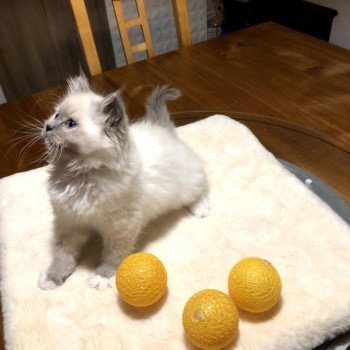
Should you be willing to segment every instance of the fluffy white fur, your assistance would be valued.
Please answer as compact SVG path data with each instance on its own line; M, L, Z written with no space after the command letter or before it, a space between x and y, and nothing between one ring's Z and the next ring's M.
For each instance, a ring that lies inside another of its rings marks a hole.
M238 339L229 349L260 350L282 350L311 349L325 340L350 329L350 229L344 222L300 182L283 168L270 153L266 151L246 127L224 116L215 116L199 122L179 128L178 133L205 161L210 187L211 214L200 221L183 210L165 216L148 227L138 248L155 254L163 261L168 273L168 291L164 298L152 308L139 310L127 306L118 299L115 289L108 288L101 291L86 287L85 281L95 261L92 254L87 253L76 271L63 286L52 291L43 291L37 287L37 275L51 257L50 244L53 234L53 220L47 189L47 167L15 175L0 181L1 296L5 320L5 336L8 349L78 349L171 349L194 349L185 339L181 322L182 310L189 297L201 289L214 288L228 293L227 278L232 265L245 256L259 256L272 262L281 275L283 286L281 304L269 314L254 316L241 312Z
M178 138L165 105L167 100L176 98L180 95L177 90L164 87L157 88L148 99L146 116L136 123L129 125L123 102L118 93L103 97L91 91L85 76L80 76L69 81L68 93L58 105L54 113L46 122L43 131L51 163L48 182L50 199L53 208L55 233L52 250L53 258L49 268L41 274L38 285L43 289L52 289L62 284L73 273L78 262L82 246L86 243L92 232L96 232L102 236L103 249L97 265L88 280L89 285L101 289L111 284L116 268L123 259L133 252L135 243L146 224L165 213L188 206L195 216L201 217L208 216L207 183L202 160L182 141Z

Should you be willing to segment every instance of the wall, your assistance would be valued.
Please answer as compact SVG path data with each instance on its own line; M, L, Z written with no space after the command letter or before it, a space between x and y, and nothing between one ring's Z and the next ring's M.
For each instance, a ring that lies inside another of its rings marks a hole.
M310 2L338 10L338 15L334 19L330 38L330 42L348 49L350 49L350 0L307 0Z

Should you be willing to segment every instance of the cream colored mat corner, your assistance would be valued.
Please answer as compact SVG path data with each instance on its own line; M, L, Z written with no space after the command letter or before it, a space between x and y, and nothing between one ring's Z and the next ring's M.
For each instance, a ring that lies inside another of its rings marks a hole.
M288 173L260 143L246 127L224 116L215 116L178 129L179 135L191 145L205 160L210 183L211 214L205 219L194 218L185 211L170 214L147 228L148 242L142 249L157 255L163 262L168 272L168 291L166 297L157 306L146 311L133 309L119 302L114 289L99 291L87 287L86 281L89 271L89 263L85 262L61 287L53 291L42 291L36 286L39 273L49 262L49 244L52 233L52 216L46 191L46 167L0 180L1 291L6 341L8 349L104 349L168 349L192 349L184 338L181 320L183 305L192 294L203 289L212 288L227 292L227 276L234 263L245 256L258 256L271 261L280 273L283 282L282 301L277 310L270 314L254 317L242 313L238 338L230 348L254 350L311 349L331 337L350 328L350 230L346 224L292 175Z

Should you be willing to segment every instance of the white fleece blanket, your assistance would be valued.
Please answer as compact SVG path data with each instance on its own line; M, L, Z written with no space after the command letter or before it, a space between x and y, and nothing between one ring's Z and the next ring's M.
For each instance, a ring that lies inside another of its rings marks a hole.
M350 229L327 205L322 202L291 174L286 171L245 126L224 116L214 116L178 129L179 135L198 152L205 161L210 184L211 215L204 219L197 219L184 210L164 217L147 228L141 249L156 255L163 261L168 273L168 292L161 302L148 309L135 309L122 303L113 289L99 290L88 288L86 281L91 265L91 254L87 254L84 262L62 287L52 291L42 291L36 286L39 273L50 261L49 243L52 236L52 217L46 187L46 167L8 177L0 181L1 294L4 316L5 336L8 349L58 349L67 350L84 349L169 350L194 349L185 339L181 321L183 307L190 296L199 290L211 288L227 292L227 280L230 269L239 259L249 256L257 256L271 261L280 273L283 284L281 304L273 312L258 316L241 313L238 339L227 348L257 350L309 349L350 328Z

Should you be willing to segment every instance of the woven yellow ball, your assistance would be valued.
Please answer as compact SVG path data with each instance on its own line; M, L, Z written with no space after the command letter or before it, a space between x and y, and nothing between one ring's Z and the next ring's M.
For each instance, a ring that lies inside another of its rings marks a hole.
M280 277L277 271L270 262L256 257L249 257L239 261L232 269L229 275L228 284L229 290L236 304L244 310L254 313L259 313L267 311L277 304L280 298L281 290L282 286Z
M120 298L127 303L136 307L144 307L149 306L157 302L165 293L167 285L167 274L163 264L156 256L148 253L136 253L129 256L124 260L122 262L117 270L116 277L116 285Z
M202 349L220 349L231 343L237 334L239 320L237 308L230 297L220 291L208 289L194 294L188 301L185 306L182 317L184 330L188 338L193 344Z

